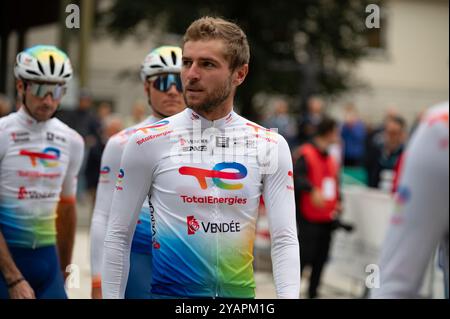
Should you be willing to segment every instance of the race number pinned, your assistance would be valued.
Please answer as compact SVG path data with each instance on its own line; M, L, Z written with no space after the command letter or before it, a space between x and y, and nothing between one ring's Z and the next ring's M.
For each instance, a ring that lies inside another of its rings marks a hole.
M325 177L322 184L322 194L325 200L331 201L335 199L336 197L336 180L330 177Z

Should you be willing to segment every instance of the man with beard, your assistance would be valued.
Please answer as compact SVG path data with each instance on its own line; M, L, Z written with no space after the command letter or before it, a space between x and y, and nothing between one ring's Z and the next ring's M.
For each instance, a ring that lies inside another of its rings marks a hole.
M66 298L63 278L66 268L71 262L75 233L76 219L75 204L77 179L83 156L84 143L80 135L59 120L53 117L65 92L67 83L72 78L72 69L70 61L66 54L54 46L38 45L21 52L17 55L14 71L17 81L16 87L22 99L22 105L18 111L0 119L0 274L0 299Z
M102 291L105 298L123 298L126 287L132 234L143 202L147 195L150 199L152 230L153 264L152 294L157 298L254 298L253 251L257 215L260 197L264 196L271 233L273 270L277 296L281 298L298 298L300 287L300 261L295 216L295 204L291 156L287 142L279 135L243 118L233 111L234 98L237 87L243 83L248 72L250 54L246 34L235 24L218 18L204 17L193 22L185 32L181 74L184 98L188 107L185 111L141 129L129 140L123 154L120 175L117 181L105 240Z

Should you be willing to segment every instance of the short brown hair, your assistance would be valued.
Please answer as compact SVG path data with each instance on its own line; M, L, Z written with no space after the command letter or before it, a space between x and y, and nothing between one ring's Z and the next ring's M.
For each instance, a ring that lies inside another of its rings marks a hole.
M218 39L224 41L226 49L225 56L229 63L231 71L237 68L249 63L250 57L250 50L246 35L240 27L236 24L225 20L221 18L205 16L193 22L188 28L183 38L183 42L184 44L189 41L210 40L214 40Z
M337 122L333 118L326 116L324 116L319 123L317 127L316 135L321 137L325 136L333 131L337 128Z

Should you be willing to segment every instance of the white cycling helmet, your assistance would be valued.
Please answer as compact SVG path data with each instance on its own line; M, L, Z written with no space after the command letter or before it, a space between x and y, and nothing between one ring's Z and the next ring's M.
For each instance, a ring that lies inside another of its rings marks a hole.
M41 81L48 82L67 83L72 77L73 70L68 56L62 51L55 46L43 45L38 45L27 49L19 53L16 58L16 63L14 69L14 74L17 79Z
M167 73L181 73L181 65L182 51L180 47L172 46L162 46L155 49L148 54L144 60L141 66L140 76L143 83L148 77L160 74Z

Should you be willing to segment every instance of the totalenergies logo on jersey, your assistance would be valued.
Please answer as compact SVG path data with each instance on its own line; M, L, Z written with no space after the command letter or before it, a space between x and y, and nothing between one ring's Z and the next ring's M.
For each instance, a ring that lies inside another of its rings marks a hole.
M116 186L115 186L117 190L123 190L122 184L123 180L125 174L123 169L121 169L123 168L119 169L119 173L117 177L118 178L116 182Z
M242 183L231 184L226 183L222 180L239 180L245 178L247 175L247 170L245 166L239 163L233 162L222 162L215 165L212 170L209 170L200 168L184 166L179 168L179 173L182 175L187 175L194 176L200 184L201 189L207 189L207 185L206 178L212 178L213 183L218 187L222 189L231 190L236 190L244 188ZM226 169L233 169L239 172L228 172L222 171Z
M44 167L57 167L58 165L58 161L60 157L60 150L56 148L52 147L47 147L41 152L34 152L26 150L21 150L19 154L23 156L26 156L30 157L31 163L34 168L35 166L36 168L38 160Z
M145 134L149 133L149 131L160 131L164 130L169 123L169 121L167 120L162 120L164 121L160 121L152 125L139 128L136 129L136 131L141 131Z
M435 114L431 116L426 120L429 127L431 127L439 124L442 125L446 126L448 130L449 124L449 115L448 110L445 112L441 112L437 114ZM445 136L441 138L438 142L439 148L442 150L448 150L449 144L449 138L447 133Z
M441 113L430 116L427 120L428 125L431 126L435 125L438 123L440 123L447 126L448 128L449 124L449 113L447 112L443 112L445 113Z
M400 205L404 205L405 204L410 200L411 196L411 192L409 188L405 186L401 185L403 186L399 186L394 198L396 203Z
M391 224L398 225L402 224L404 221L404 205L410 201L411 199L411 191L409 187L402 185L401 184L398 188L396 193L394 197L395 203L395 207L394 212L391 217Z
M255 134L256 139L257 138L261 138L267 141L268 142L278 144L276 132L266 128L256 125L252 123L246 123L247 126L252 128Z
M110 173L110 168L109 166L105 166L101 168L100 173L102 175L106 175Z
M151 133L155 131L157 132L157 134L149 135L146 136L137 140L136 142L139 146L140 145L144 143L155 139L160 137L169 135L174 131L172 130L166 130L168 127L169 121L167 120L162 120L152 125L139 128L136 129L136 132L141 131L145 134L147 134Z
M109 175L110 177L109 173L111 172L111 170L109 166L103 166L100 170L99 182L102 183L108 183L110 182Z

